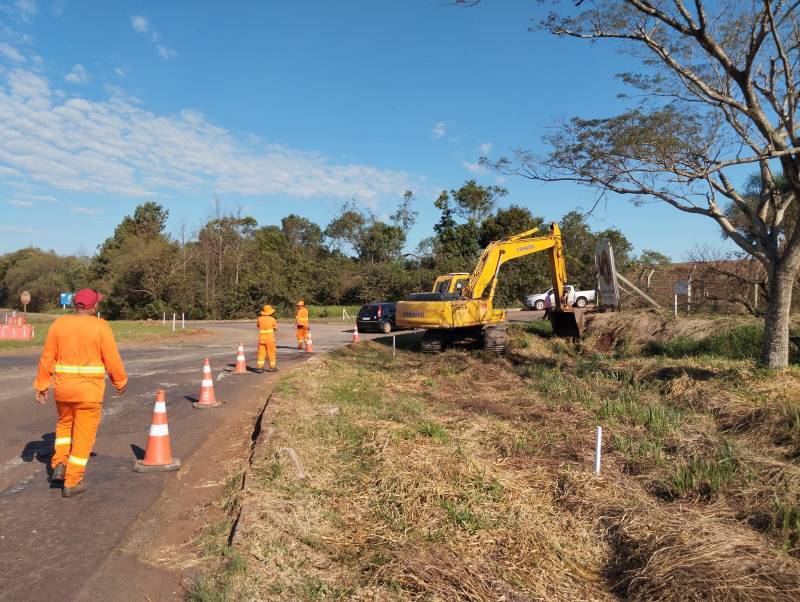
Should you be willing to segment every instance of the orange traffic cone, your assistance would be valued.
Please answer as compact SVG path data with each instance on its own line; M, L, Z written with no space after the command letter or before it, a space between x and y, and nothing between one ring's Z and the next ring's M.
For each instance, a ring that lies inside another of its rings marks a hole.
M305 352L308 353L313 353L313 344L311 335L309 330L305 346Z
M352 343L358 343L360 339L359 340L359 335L357 326L357 322L356 324L353 333L352 339Z
M244 348L241 342L238 349L236 365L233 374L239 375L242 374L247 374L246 359L244 353Z
M209 360L205 359L203 370L203 378L201 384L201 389L199 399L198 401L193 403L193 407L199 409L215 408L223 405L216 401L214 390L214 385Z
M133 467L133 472L152 472L175 471L180 468L180 460L172 456L169 435L164 390L158 390L144 458L136 461Z

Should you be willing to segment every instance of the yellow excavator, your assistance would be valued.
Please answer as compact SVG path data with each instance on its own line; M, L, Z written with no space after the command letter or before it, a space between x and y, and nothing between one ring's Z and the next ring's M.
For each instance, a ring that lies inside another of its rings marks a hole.
M580 338L584 323L583 311L569 308L566 297L566 270L560 229L556 223L551 223L547 233L539 234L539 229L533 229L490 243L484 250L472 273L451 273L437 278L430 293L413 293L407 300L398 302L396 312L397 327L409 329L425 329L422 341L422 352L439 353L449 343L474 342L486 349L500 353L504 352L506 344L506 310L493 308L493 303L500 268L505 262L542 251L548 251L555 302L550 317L556 336Z

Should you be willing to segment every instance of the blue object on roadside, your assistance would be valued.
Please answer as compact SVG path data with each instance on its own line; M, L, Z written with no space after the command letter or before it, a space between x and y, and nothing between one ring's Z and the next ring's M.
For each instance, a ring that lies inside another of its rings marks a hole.
M60 304L62 307L73 306L73 299L74 293L69 292L65 293L60 293Z

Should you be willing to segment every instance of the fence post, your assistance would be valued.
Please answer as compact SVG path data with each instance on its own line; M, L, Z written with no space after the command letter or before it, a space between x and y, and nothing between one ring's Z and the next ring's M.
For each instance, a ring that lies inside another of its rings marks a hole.
M396 335L393 335L392 340L392 352L393 358L396 357Z
M185 314L186 313L182 312L182 324L181 328L184 329L185 329Z
M674 315L677 319L678 313L678 296L676 293L674 296Z
M177 314L173 313L172 320L172 331L174 332L176 329L176 315Z
M163 312L162 321L162 325L165 325L166 323L166 312Z

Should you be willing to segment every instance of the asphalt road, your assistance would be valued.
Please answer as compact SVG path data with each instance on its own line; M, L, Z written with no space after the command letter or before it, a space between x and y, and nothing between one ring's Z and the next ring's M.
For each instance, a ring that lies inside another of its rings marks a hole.
M86 470L87 492L76 498L62 499L60 489L47 482L47 468L53 445L56 412L51 400L45 407L34 403L32 386L39 354L0 355L0 568L0 600L73 599L119 543L127 526L156 501L167 482L182 473L134 474L131 469L135 458L143 453L157 389L165 389L173 455L186 462L211 432L244 408L260 403L262 390L276 377L270 374L231 375L239 341L244 341L249 367L255 364L254 323L201 324L211 335L170 342L120 346L130 381L126 395L113 399L108 385L101 423L94 452ZM348 324L313 324L315 353L338 348L352 341ZM211 360L217 399L228 403L219 409L195 410L190 403L198 397L204 357ZM306 355L296 350L291 323L278 329L278 366L285 368L305 360ZM364 339L381 335L361 334Z

